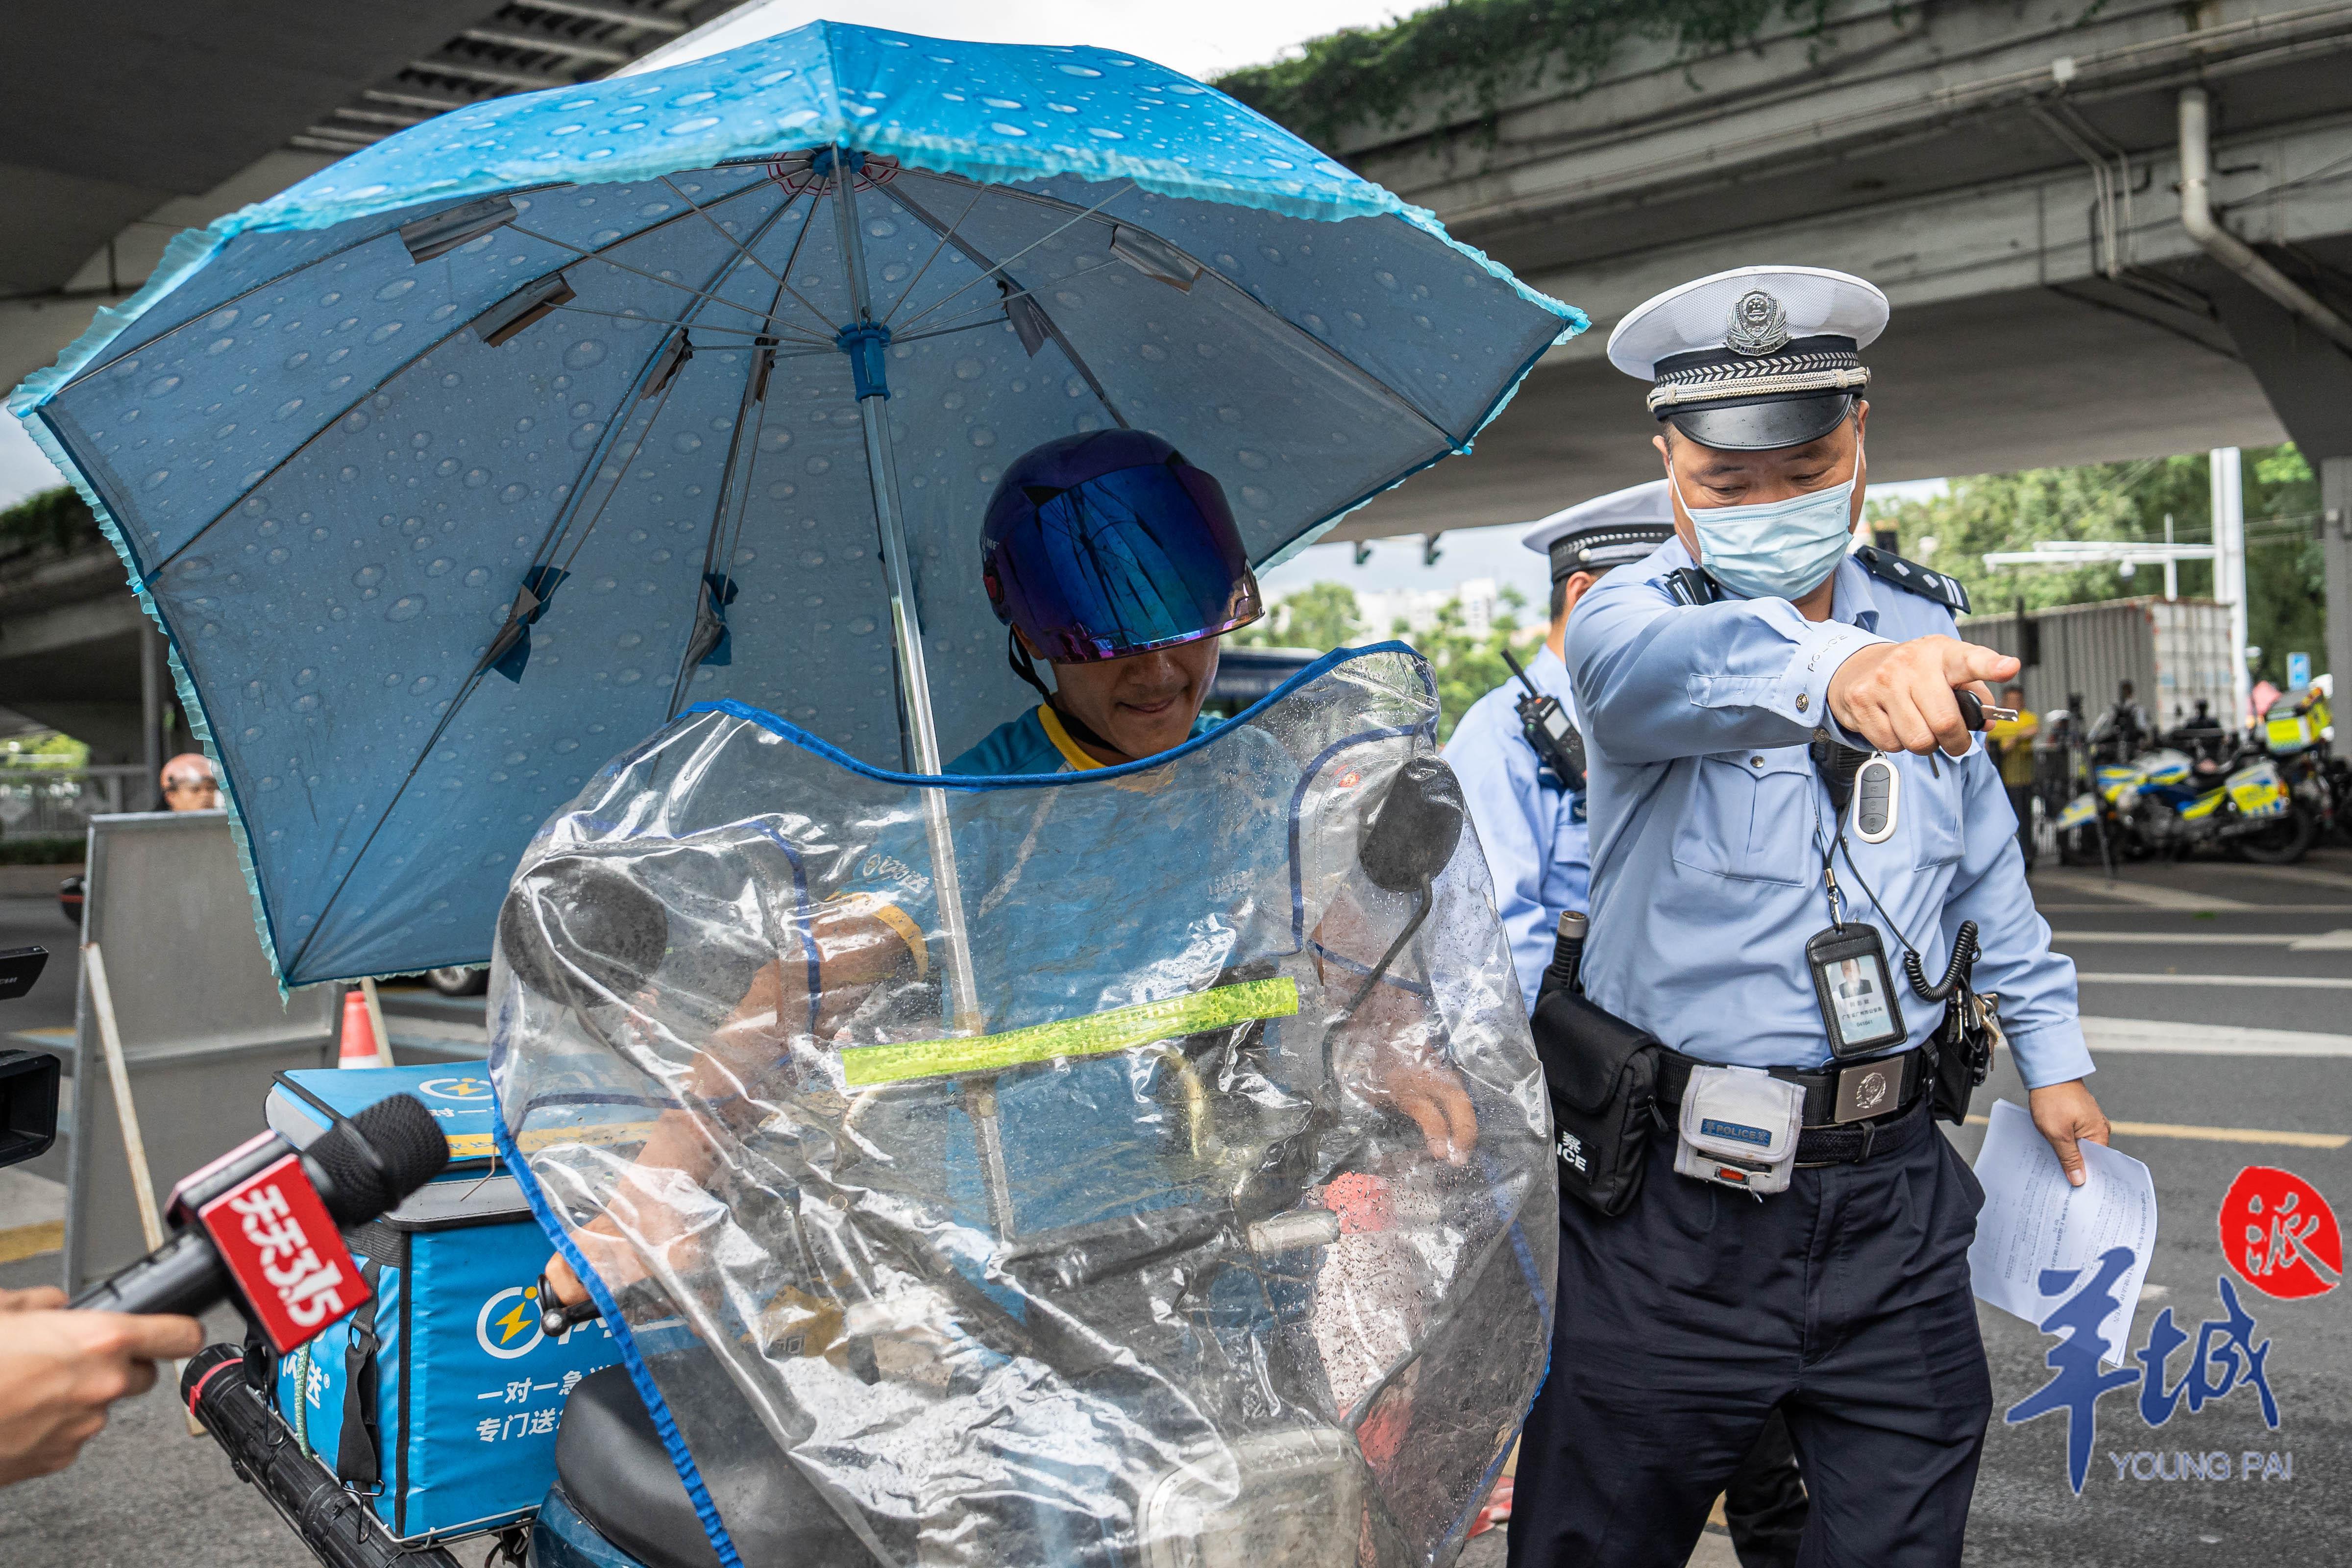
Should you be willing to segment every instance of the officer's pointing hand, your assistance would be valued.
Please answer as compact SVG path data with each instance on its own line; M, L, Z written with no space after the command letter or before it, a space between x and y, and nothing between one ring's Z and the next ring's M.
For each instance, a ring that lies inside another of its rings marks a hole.
M2082 1186L2086 1179L2084 1162L2078 1144L2084 1142L2109 1143L2109 1122L2090 1092L2079 1079L2029 1090L2030 1110L2036 1127L2051 1144L2071 1185Z
M1989 705L1992 697L1985 683L2008 679L2021 668L2018 659L1950 637L1932 636L1904 642L1867 646L1846 658L1832 674L1826 692L1831 711L1840 723L1883 751L1924 754L1936 746L1953 757L1966 754L1972 742L1954 696L1955 689L1970 688Z

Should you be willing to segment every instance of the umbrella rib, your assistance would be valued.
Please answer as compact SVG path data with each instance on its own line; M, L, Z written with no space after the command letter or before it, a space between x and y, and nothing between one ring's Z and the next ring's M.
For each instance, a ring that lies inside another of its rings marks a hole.
M290 970L300 963L318 933L325 929L325 917L338 900L371 848L375 838L391 819L400 800L457 715L463 705L490 669L491 665L487 652L478 664L432 733L422 747L390 799L327 899L319 908L310 931L285 966ZM635 455L643 447L677 383L673 376L670 385L665 388L658 403L628 461L633 462ZM593 519L561 571L568 571L569 562L576 558L579 549L593 531L596 521ZM626 463L598 510L597 519L626 474ZM649 368L656 360L650 356L646 362Z
M695 330L721 332L757 338L774 332L828 353L837 353L838 349L825 340L775 323L763 326L739 326L698 322L693 324ZM649 317L571 305L556 306L559 311L614 319L638 324L652 324L673 328L686 327L689 324L684 321Z
M171 336L235 303L282 283L328 261L397 233L396 227L371 234L257 282L159 333L83 369L60 392L79 384L132 354L143 353ZM659 220L610 243L608 248L634 242L683 219L683 214ZM543 191L575 188L574 182L558 182L540 186L528 186L502 194L526 195ZM762 188L771 182L755 179L718 199L722 203Z
M956 221L944 231L939 231L939 238L934 249L884 314L886 323L903 307L931 266L950 243L955 241L961 225L972 213L984 189L975 184L971 201ZM937 226L929 216L914 208L910 202L886 190L885 195L936 230Z
M603 264L709 302L725 306L766 320L765 315L755 308L727 300L714 293L661 277L657 274L621 263L609 257L523 228L519 225L509 225L515 232L572 252L581 258Z
M929 331L904 337L894 336L894 341L917 341L944 331L962 331L973 324L985 324L989 317L1014 300L1038 297L1038 288L1032 287L1015 289L999 298L947 319L950 322L963 323L953 327L936 326ZM1053 280L1057 286L1067 283L1121 264L1114 260L1102 262Z
M589 476L594 474L635 419L634 410L644 395L638 392L658 361L669 336L666 332L628 385L633 397L625 395L615 420L606 439L602 441L580 471L570 497L549 525L532 556L534 564L552 564L552 552L568 534L572 521L576 519L590 488ZM723 284L737 264L731 258L723 262L709 279L714 288ZM688 320L663 323L683 335L698 323ZM761 226L761 234L780 217L784 208L780 206ZM690 307L687 313L690 317L699 306ZM649 435L652 421L650 417L646 427ZM649 318L621 318L644 321ZM658 418L658 407L652 418Z
M991 276L1003 271L1039 247L1086 218L1096 216L1111 202L1137 189L1132 182L1127 182L1091 208L1081 211L1058 226L1049 231L1003 261L990 266L977 277L923 310L904 324L909 328ZM883 189L887 195L890 189L886 185ZM917 209L908 207L911 216Z
M812 302L795 289L782 277L761 261L753 252L735 238L665 176L662 181L707 220L715 230L753 265L777 283L781 290L789 293L836 336L841 329ZM791 193L782 210L788 210L798 200L798 193ZM772 304L767 317L772 323L776 320ZM811 203L810 218L814 216L814 204ZM809 219L803 218L803 233Z
M457 327L414 357L381 376L274 464L270 465L252 484L241 488L228 503L151 568L142 570L142 580L152 581L240 505L333 429L349 415L392 381L469 330L470 321Z
M1394 387L1348 358L1343 353L1270 307L1223 272L1154 231L1155 237L1254 307L1270 316L1391 402L1439 434L1455 451L1460 449L1460 438ZM1003 195L1058 212L1076 212L1070 223L1095 215L1121 191L1094 207L1081 210L1066 201L1043 194L1005 189ZM961 177L926 171L909 171L926 177L959 184L971 183Z

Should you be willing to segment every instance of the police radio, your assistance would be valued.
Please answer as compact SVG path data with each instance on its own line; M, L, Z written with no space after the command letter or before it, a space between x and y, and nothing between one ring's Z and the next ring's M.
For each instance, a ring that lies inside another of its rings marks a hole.
M1525 688L1528 695L1517 700L1517 710L1525 737L1543 764L1571 792L1580 794L1586 789L1585 756L1580 734L1568 719L1560 700L1539 691L1507 647L1501 654L1513 674Z

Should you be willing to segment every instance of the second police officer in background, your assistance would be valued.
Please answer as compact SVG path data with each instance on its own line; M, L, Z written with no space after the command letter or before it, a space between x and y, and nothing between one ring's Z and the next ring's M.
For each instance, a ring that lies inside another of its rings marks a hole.
M1968 728L1955 690L2012 676L2016 661L1956 638L1957 584L1896 557L1849 547L1866 478L1861 353L1886 324L1885 298L1863 279L1819 269L1748 268L1705 279L1644 302L1612 334L1612 363L1647 381L1676 514L1676 538L1595 587L1568 624L1565 654L1583 726L1593 873L1580 995L1547 991L1536 1024L1561 1130L1561 1252L1553 1365L1523 1436L1508 1552L1513 1565L1682 1565L1719 1493L1777 1408L1787 1419L1811 1496L1804 1562L1897 1568L1958 1563L1991 1394L1966 1261L1981 1191L1927 1112L1963 1104L1987 1016L1966 982L1966 950L1980 932L1975 978L1998 1008L2036 1124L2079 1182L2078 1140L2105 1141L2068 960L2054 954L2027 889L2001 781Z
M1522 539L1526 548L1548 557L1551 582L1548 634L1524 669L1471 706L1454 732L1444 753L1459 778L1495 884L1495 898L1528 1005L1532 1009L1563 911L1587 910L1590 870L1585 773L1573 699L1561 655L1569 618L1587 594L1614 567L1643 560L1675 535L1675 520L1668 483L1662 479L1578 503L1537 522ZM1794 1568L1807 1504L1784 1423L1776 1413L1725 1490L1725 1515L1742 1568Z

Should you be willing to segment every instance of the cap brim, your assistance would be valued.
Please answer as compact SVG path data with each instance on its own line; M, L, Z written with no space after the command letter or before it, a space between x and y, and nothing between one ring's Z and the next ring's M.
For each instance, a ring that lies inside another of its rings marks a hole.
M1705 447L1731 451L1773 450L1801 445L1829 434L1846 419L1854 406L1854 394L1842 392L1799 398L1727 400L1701 406L1672 408L1664 416L1679 432Z

